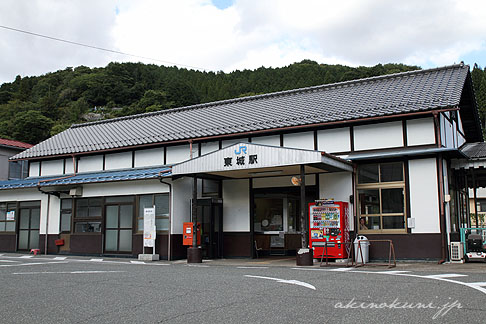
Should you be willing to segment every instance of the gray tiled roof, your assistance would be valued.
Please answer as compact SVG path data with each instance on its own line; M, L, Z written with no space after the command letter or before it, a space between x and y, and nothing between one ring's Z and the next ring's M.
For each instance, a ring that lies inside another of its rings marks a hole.
M13 157L19 159L88 152L189 139L297 126L399 114L458 106L469 68L460 64L441 68L409 72L312 87L178 108L152 113L142 114L76 125Z
M486 143L484 142L477 142L475 143L468 143L464 144L461 148L462 153L463 153L470 159L482 159L486 158Z

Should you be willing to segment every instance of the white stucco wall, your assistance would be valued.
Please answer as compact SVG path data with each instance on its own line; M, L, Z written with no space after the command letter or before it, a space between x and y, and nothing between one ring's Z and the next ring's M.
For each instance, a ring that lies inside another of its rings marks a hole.
M303 132L301 133L296 133L284 134L283 137L283 146L285 147L298 148L303 149L314 150L314 133L312 132Z
M156 148L140 150L135 151L135 168L143 167L156 166L160 166L164 164L164 147L159 147L161 148Z
M162 193L169 192L169 189L167 185L162 183L156 179L151 180L124 181L118 182L109 182L94 184L87 184L83 185L83 193L82 197L92 197L126 195L146 194L155 193Z
M75 169L75 165L72 158L67 158L64 160L65 166L65 174L73 174Z
M466 141L464 137L463 138L462 134L458 133L457 147L461 147Z
M222 148L224 148L232 145L238 143L244 143L248 142L248 138L240 138L238 139L231 139L223 140L222 143Z
M29 175L30 177L34 177L39 176L40 166L40 162L30 162L29 165Z
M190 222L191 203L190 200L192 197L192 178L181 178L173 181L172 186L172 190L173 190L171 206L172 206L172 213L171 234L182 234L183 230L183 222Z
M449 148L453 148L454 146L454 135L455 129L451 123L441 114L440 116L441 126L441 133L442 145Z
M189 160L191 155L190 152L190 146L191 145L188 144L184 145L170 146L166 147L166 163L169 164L175 164L184 161ZM198 145L194 143L193 148L192 157L194 158L198 156Z
M402 121L397 121L395 122L390 122L358 126L354 127L354 150L365 150L387 148L399 147L403 146L403 140Z
M280 136L278 135L274 135L270 136L266 136L252 137L251 141L255 144L269 145L274 146L280 146Z
M415 228L412 229L412 233L440 233L439 218L438 183L436 161L435 157L430 159L409 160L409 167L410 201L410 216L415 219Z
M49 216L48 233L51 234L59 234L60 232L60 200L57 196L51 195L50 199ZM42 210L41 213L42 215Z
M339 201L348 202L349 206L349 212L348 223L351 231L354 230L353 207L353 202L349 200L351 195L353 194L352 179L352 173L348 172L337 172L333 173L327 173L319 175L319 199L334 199L335 201Z
M407 134L407 142L408 146L420 145L433 144L435 143L435 135L433 118L432 117L428 118L423 118L411 120L406 120Z
M42 161L41 164L41 176L45 176L62 175L64 170L64 160L62 159L57 159L59 160L54 160Z
M128 152L114 153L105 155L105 170L127 169L132 167L132 153L133 152L129 151Z
M93 155L95 156L90 156L80 157L78 163L78 172L93 172L102 171L103 169L103 156L101 155Z
M200 144L201 146L201 155L202 155L219 150L219 142L215 141L211 142L205 142Z
M250 213L249 180L247 179L240 180L227 180L223 181L223 230L226 232L246 232L250 231Z
M344 127L340 128L321 130L317 131L318 150L323 151L329 153L351 151L350 138L350 127Z

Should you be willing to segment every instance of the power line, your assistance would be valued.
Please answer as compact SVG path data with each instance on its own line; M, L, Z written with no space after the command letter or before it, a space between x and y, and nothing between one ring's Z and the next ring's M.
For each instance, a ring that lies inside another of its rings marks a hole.
M26 34L39 37L75 45L89 48L108 52L127 56L155 61L163 63L170 65L173 65L190 68L207 71L208 69L199 67L182 64L162 60L143 56L132 54L100 47L81 43L49 36L36 33L28 31L18 29L6 26L0 25L0 29L1 28Z

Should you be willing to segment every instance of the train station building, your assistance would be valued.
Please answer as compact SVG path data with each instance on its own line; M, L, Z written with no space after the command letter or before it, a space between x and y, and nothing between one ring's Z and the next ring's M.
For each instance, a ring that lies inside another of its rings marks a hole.
M360 233L371 239L393 240L397 259L441 259L448 258L448 248L466 219L463 202L467 200L467 187L456 178L459 171L451 166L456 159L469 160L462 150L469 143L482 142L482 133L468 65L459 64L440 68L395 74L221 101L76 125L14 156L12 161L28 161L29 177L20 180L0 181L0 252L28 251L33 248L55 254L135 256L144 252L143 242L144 208L155 206L156 252L163 259L185 259L187 247L183 245L183 223L191 221L191 207L197 206L197 222L201 223L201 247L205 258L255 257L255 246L263 253L293 255L301 246L302 232L309 232L300 219L301 207L308 214L308 203L321 199L332 199L349 204L347 219L351 239ZM388 252L384 249L370 249L372 259L384 258ZM300 187L294 184L297 177L305 186L305 201L302 201ZM194 182L197 197L194 203Z

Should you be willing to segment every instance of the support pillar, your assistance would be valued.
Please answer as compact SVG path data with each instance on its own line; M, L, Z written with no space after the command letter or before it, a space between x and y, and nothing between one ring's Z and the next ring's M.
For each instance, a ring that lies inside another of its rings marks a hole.
M188 248L187 253L187 263L202 263L202 249L197 246L197 178L195 175L193 178L192 197L191 214L191 218L193 229L193 239L192 246Z
M313 266L313 251L310 249L308 244L309 236L308 229L309 231L308 221L308 217L306 217L306 207L305 180L305 166L301 164L300 169L300 194L301 208L300 212L301 232L301 241L302 247L297 251L296 260L296 266Z
M475 220L476 224L476 228L479 228L479 220L477 206L477 185L475 175L474 166L471 170L472 174L473 187L474 203Z

